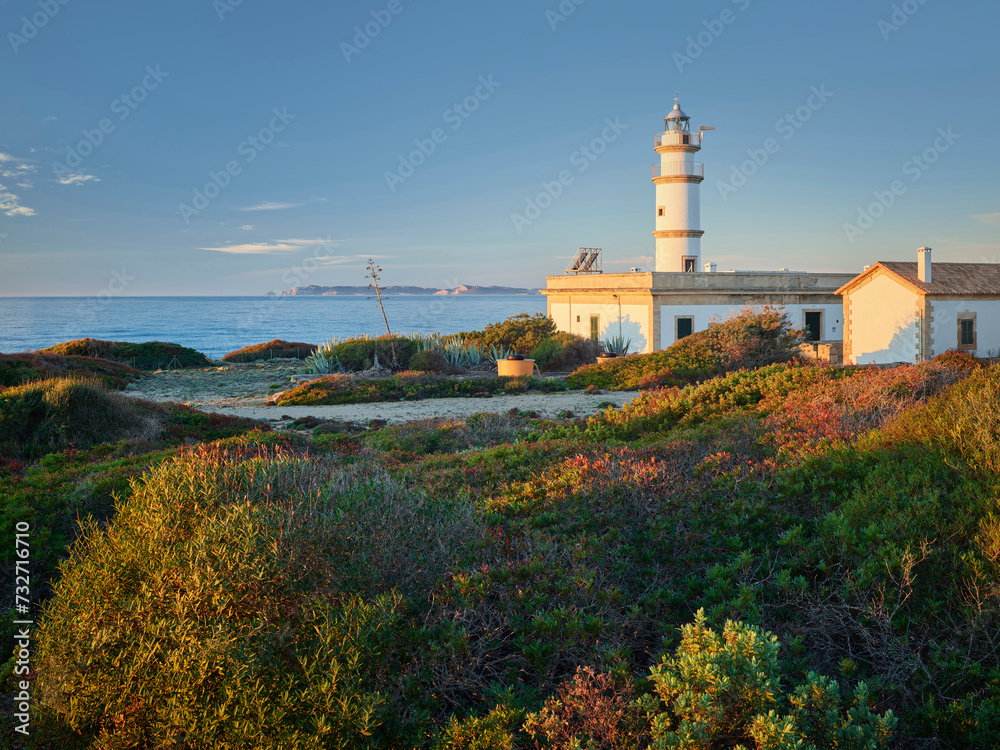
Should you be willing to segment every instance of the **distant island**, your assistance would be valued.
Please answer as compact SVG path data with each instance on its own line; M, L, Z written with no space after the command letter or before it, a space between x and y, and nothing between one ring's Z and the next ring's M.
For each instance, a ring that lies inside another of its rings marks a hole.
M429 288L414 286L399 286L391 285L380 288L383 294L396 295L452 296L459 295L465 296L512 295L536 295L541 292L537 289L497 286L474 286L460 285L452 289ZM280 292L280 296L334 296L369 295L374 292L366 286L329 286L309 285ZM264 296L278 296L273 292L269 292Z

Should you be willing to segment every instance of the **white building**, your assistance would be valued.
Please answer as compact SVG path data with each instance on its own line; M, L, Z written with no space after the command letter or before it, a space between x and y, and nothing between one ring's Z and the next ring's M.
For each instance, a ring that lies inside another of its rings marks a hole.
M844 362L851 364L881 364L925 361L948 350L961 350L980 355L1000 352L1000 263L932 263L930 248L920 248L917 262L878 262L839 289L843 299L844 337L843 344Z
M704 165L693 160L701 148L705 126L692 133L689 119L675 99L674 108L665 119L663 132L655 134L654 145L660 164L654 165L652 180L655 186L655 271L607 274L580 271L580 261L567 275L547 277L547 308L558 329L601 340L620 335L632 340L632 353L662 350L690 333L707 328L712 318L725 318L748 305L783 305L793 326L806 330L808 340L840 344L842 337L842 302L836 290L850 281L852 274L819 274L782 271L766 272L740 271L717 272L716 264L701 262L700 186L704 179Z

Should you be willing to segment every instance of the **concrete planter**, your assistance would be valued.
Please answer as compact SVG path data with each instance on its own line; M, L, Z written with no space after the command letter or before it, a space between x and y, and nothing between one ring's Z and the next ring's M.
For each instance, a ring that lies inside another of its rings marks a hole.
M525 359L521 360L497 360L498 376L506 376L510 377L526 375L529 376L533 374L535 361L532 359Z

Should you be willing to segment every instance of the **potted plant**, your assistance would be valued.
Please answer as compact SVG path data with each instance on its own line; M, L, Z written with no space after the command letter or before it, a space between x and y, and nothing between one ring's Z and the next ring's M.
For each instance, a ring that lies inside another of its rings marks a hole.
M601 344L602 350L598 355L597 362L600 363L605 362L611 359L627 354L632 343L630 339L626 339L622 336L607 339Z

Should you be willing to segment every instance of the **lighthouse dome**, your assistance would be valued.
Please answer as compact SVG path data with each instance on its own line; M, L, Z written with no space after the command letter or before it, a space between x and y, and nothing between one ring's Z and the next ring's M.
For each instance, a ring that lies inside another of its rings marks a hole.
M679 103L676 100L673 109L667 117L668 120L673 119L677 119L688 120L691 118L680 109Z

